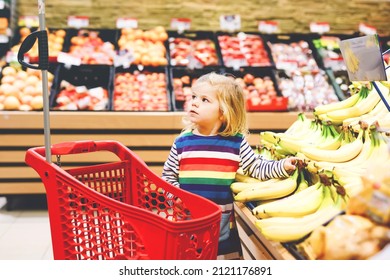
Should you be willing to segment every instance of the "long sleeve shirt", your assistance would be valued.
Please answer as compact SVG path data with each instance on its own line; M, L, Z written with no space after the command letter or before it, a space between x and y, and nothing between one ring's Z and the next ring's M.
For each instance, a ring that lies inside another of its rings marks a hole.
M171 148L169 156L164 165L162 178L173 185L212 200L222 208L223 220L232 213L233 205L233 198L230 186L234 181L237 170L240 168L247 174L253 177L263 180L274 178L281 178L290 176L283 167L283 160L278 161L268 160L255 153L241 133L234 136L225 137L220 135L212 136L202 136L194 134L190 131L182 134L176 138ZM221 227L221 232L223 235L223 230Z

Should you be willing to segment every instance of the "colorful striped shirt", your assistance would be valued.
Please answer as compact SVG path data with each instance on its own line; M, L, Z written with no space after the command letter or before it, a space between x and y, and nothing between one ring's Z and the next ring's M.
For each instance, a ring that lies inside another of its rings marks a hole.
M268 160L255 153L242 134L226 137L218 135L212 136L204 136L193 134L191 130L182 134L176 138L172 146L167 160L164 165L162 178L173 185L201 196L209 199L219 205L222 209L224 226L221 224L221 237L225 235L221 240L228 238L228 226L233 207L233 198L230 186L234 181L237 170L240 168L247 174L253 177L265 180L272 178L280 178L289 176L283 167L284 160L278 161Z

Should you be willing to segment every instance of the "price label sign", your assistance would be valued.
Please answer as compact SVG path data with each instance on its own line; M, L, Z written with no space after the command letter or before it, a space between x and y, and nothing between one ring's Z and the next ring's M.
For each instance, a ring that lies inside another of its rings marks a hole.
M134 18L118 18L116 22L116 26L118 29L125 28L132 28L134 29L138 28L138 20Z
M68 16L67 21L68 28L69 27L73 27L78 29L81 28L85 28L89 26L89 17L87 16Z
M135 58L134 59L134 55L132 51L130 51L124 50L126 51L121 51L116 55L114 57L114 65L115 67L119 67L121 66L126 69L130 67Z
M18 25L20 26L24 26L30 28L34 27L38 27L39 25L39 17L37 16L20 16L18 21Z
M7 63L16 62L18 61L17 55L19 54L17 53L12 51L8 51L6 54L6 61ZM24 61L28 63L29 61L29 57L27 55L24 57Z
M190 30L191 26L191 19L185 18L172 18L170 24L171 29L177 30L178 32L182 32L186 30Z
M359 32L360 32L366 35L372 35L377 34L377 31L375 27L368 25L364 23L360 23L359 26Z
M5 7L5 2L2 0L0 2L0 9L4 9Z
M326 33L330 31L330 26L328 22L314 22L310 23L310 31L313 33L317 33L321 34Z
M0 34L0 43L4 43L2 44L7 43L9 42L9 37L7 35L1 34Z
M220 18L220 26L221 30L231 32L235 32L240 30L241 28L241 20L240 15L221 15Z
M263 33L271 34L278 33L279 31L279 26L278 22L274 21L259 21L258 24L258 30Z
M70 55L66 53L60 51L57 57L57 62L62 63L66 65L73 65L77 66L81 65L81 59Z

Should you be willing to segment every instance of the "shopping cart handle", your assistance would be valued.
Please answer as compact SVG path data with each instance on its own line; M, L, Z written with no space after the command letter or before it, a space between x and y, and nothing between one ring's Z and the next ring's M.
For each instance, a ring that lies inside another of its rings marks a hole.
M74 154L83 153L94 152L98 150L97 145L94 141L88 140L84 141L81 141L65 142L53 145L52 144L51 151L53 155L61 155Z
M33 32L28 35L22 43L19 49L17 57L20 64L28 68L44 70L48 70L49 67L48 40L47 30L39 30ZM39 60L38 65L31 64L24 61L25 55L34 45L38 38L38 42Z

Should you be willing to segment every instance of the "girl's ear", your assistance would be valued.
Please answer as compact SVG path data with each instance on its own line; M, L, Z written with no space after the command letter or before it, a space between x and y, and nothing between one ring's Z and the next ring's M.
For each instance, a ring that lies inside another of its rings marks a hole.
M225 119L224 112L221 108L220 111L220 115L219 119L223 122Z

